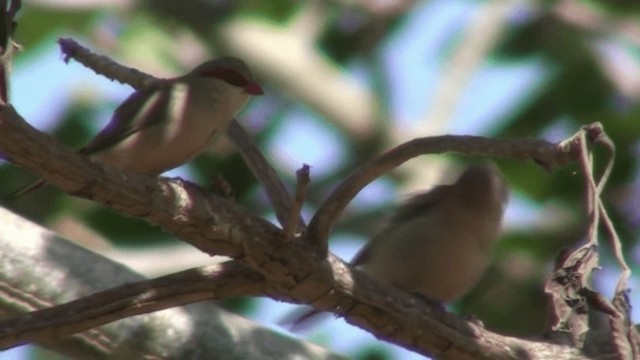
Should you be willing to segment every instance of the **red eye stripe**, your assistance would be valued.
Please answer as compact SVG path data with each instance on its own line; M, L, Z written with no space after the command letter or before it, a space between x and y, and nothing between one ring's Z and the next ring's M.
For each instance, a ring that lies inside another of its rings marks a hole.
M249 85L249 81L242 75L236 71L228 69L221 67L216 67L216 68L203 72L202 76L211 76L217 78L226 82L231 85L243 88Z

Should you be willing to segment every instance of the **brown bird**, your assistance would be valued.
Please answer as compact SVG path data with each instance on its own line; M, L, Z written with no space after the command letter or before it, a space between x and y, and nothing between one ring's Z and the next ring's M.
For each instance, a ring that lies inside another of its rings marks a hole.
M247 65L240 59L233 57L224 57L205 62L187 74L176 78L160 80L131 94L115 111L109 124L79 152L102 162L122 169L149 175L156 175L188 162L203 152L214 138L223 133L235 115L245 104L251 95L261 95L264 91L255 81ZM40 180L9 195L10 198L32 191L45 184L45 180Z
M414 196L398 209L386 227L362 248L349 263L382 283L444 303L457 299L472 289L482 276L492 257L492 246L498 237L508 194L506 183L497 168L491 165L469 166L454 184L437 186L430 191ZM316 314L317 310L312 310L291 321L292 327L297 327Z

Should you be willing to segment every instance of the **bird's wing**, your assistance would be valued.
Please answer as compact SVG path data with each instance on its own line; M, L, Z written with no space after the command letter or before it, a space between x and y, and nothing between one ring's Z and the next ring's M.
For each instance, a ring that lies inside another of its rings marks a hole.
M423 216L430 208L434 208L451 189L454 185L439 185L427 192L420 194L414 196L397 209L392 218L391 221L395 223L407 221L416 216Z
M108 125L86 146L79 151L82 154L91 154L100 151L113 145L119 142L144 128L155 124L166 117L167 107L162 105L167 103L170 99L172 86L167 83L161 83L135 92L126 99L115 111Z
M87 155L104 149L122 140L146 127L153 125L165 117L160 113L167 110L162 104L166 103L171 95L171 84L167 82L158 82L153 85L135 92L131 95L116 109L110 122L88 145L79 150L79 153ZM5 201L31 192L46 184L45 180L38 180L31 184L15 191L5 197ZM138 105L142 102L146 103L142 108Z
M410 200L406 202L396 210L388 224L398 224L407 221L416 216L424 216L425 212L430 208L434 208L437 203L443 198L453 185L440 185L427 192L413 196ZM385 238L391 230L388 226L376 235L364 246L360 250L351 260L350 265L355 266L366 263L370 255L370 250L375 244Z

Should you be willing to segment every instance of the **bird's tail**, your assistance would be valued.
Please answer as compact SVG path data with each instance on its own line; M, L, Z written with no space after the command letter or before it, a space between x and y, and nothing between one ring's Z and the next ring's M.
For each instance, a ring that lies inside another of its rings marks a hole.
M11 200L18 197L31 192L41 187L47 183L43 180L39 180L34 182L29 185L19 189L11 193L5 197L5 200Z

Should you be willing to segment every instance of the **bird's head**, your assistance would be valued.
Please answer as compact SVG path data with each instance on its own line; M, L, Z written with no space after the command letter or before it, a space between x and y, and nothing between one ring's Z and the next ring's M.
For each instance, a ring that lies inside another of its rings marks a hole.
M253 95L261 95L264 93L262 88L256 83L250 70L245 62L235 57L226 56L217 59L208 61L200 65L190 72L187 76L208 77L214 78L225 82L230 85L241 88L248 94Z

